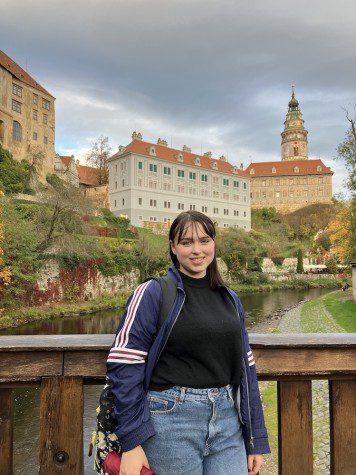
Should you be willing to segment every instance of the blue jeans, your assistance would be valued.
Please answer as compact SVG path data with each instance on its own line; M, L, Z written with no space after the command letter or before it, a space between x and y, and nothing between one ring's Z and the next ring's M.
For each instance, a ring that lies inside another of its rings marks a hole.
M148 391L147 396L151 413L151 418L156 434L142 444L151 468L158 475L243 475L247 474L247 458L240 423L233 399L232 387L229 385L222 388L198 389L186 388L177 386L160 392L156 391Z

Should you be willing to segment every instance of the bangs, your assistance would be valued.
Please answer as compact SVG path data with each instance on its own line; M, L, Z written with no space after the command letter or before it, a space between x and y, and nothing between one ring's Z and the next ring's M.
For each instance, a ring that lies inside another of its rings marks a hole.
M208 236L215 240L215 231L214 226L210 219L204 215L191 214L185 213L185 214L174 229L174 236L171 237L172 242L177 236L177 244L184 238L186 234L191 228L192 232L194 227L195 232L198 233L197 231L198 224L200 224L205 232Z

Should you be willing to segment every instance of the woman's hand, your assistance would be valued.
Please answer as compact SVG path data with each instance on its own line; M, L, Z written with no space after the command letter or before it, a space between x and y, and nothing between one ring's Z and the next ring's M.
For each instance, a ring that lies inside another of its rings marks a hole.
M138 446L133 449L127 452L123 452L121 461L120 470L120 475L140 475L141 470L143 466L150 468L147 458L144 451L141 446Z
M257 475L264 461L263 456L264 455L248 455L248 474L251 475Z

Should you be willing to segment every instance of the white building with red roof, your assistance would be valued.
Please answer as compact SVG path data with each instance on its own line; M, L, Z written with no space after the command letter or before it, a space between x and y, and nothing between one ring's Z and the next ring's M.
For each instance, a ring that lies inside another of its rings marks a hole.
M216 160L209 151L203 155L195 154L185 145L182 150L170 148L165 140L159 139L156 144L143 141L140 133L133 132L131 143L125 147L120 146L119 151L108 160L109 170L109 197L110 209L117 215L123 215L129 218L132 225L143 227L147 223L166 223L167 227L180 212L188 210L200 211L206 214L220 227L239 227L247 231L251 230L250 177L245 171L229 163L223 155Z
M321 159L313 160L308 159L308 149L307 130L305 130L301 112L293 90L285 122L285 127L282 133L282 142L281 147L282 161L270 162L256 162L249 165L246 170L251 179L251 199L252 207L258 208L267 207L275 207L278 211L287 213L306 206L317 203L331 203L332 197L332 170L323 163Z

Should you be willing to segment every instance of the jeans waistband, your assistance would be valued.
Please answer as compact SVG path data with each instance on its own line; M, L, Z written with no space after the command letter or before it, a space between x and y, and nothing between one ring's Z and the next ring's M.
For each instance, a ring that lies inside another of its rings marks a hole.
M183 401L186 397L190 399L207 399L212 396L216 397L225 395L233 399L233 386L229 384L225 386L216 388L209 388L199 389L180 386L175 386L161 392L163 394L169 394L173 396L178 397L180 401Z

